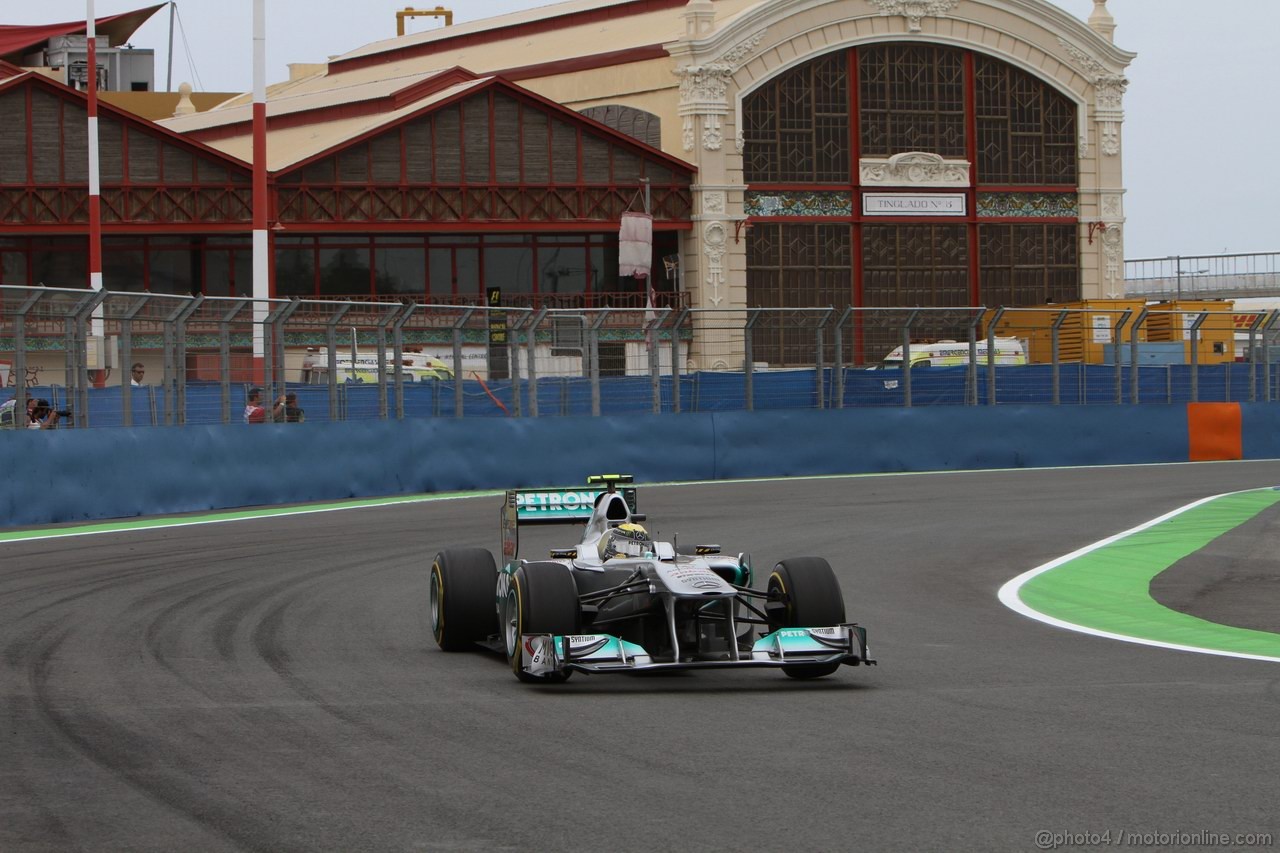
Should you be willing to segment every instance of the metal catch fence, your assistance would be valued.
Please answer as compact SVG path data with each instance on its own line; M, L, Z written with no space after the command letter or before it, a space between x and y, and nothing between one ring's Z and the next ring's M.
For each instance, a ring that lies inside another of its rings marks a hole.
M1280 311L1232 314L1229 302L1176 309L1135 300L1085 308L875 308L829 307L690 309L678 303L645 307L590 307L423 305L411 301L269 300L0 286L0 401L13 398L20 412L35 397L71 412L64 425L80 428L242 423L251 389L260 388L266 419L321 421L442 417L533 417L884 406L1037 404L1054 405L1175 403L1185 401L1271 401L1280 399Z

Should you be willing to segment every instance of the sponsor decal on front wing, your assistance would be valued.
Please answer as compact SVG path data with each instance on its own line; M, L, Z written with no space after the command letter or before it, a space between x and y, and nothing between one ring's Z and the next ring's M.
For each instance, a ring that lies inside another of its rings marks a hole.
M755 642L751 653L754 658L768 659L795 654L828 654L835 651L848 650L850 646L849 630L842 626L811 628L784 628L766 635Z

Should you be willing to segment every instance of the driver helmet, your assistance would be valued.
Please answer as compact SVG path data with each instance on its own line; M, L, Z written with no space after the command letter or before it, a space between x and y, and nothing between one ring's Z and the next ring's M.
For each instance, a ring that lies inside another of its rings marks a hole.
M617 557L639 557L653 552L653 542L645 528L641 525L633 523L624 523L607 531L601 538L599 544L600 557L602 561Z

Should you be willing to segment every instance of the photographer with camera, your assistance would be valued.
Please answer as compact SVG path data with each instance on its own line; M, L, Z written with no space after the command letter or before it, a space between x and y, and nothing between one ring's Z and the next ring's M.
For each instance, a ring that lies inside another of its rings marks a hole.
M70 410L53 410L48 400L41 398L32 398L27 400L27 410L25 423L19 423L16 417L16 400L12 399L0 406L0 427L36 429L53 429L57 427L60 420L71 415Z

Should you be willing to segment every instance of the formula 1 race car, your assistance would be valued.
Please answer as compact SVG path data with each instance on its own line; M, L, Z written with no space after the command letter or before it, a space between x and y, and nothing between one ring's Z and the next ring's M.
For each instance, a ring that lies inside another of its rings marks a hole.
M650 539L641 522L636 493L628 475L589 476L588 489L507 490L500 515L504 567L499 571L489 550L478 548L447 549L436 555L430 570L430 619L435 640L444 651L459 651L481 645L503 654L520 681L563 682L574 672L622 672L719 667L775 667L794 678L815 678L833 673L840 665L875 664L868 658L865 628L846 621L842 593L829 563L818 557L783 559L770 573L765 590L753 590L750 555L722 556L717 545L701 545L686 549ZM519 528L527 524L584 522L586 526L577 546L552 550L548 561L518 558Z

